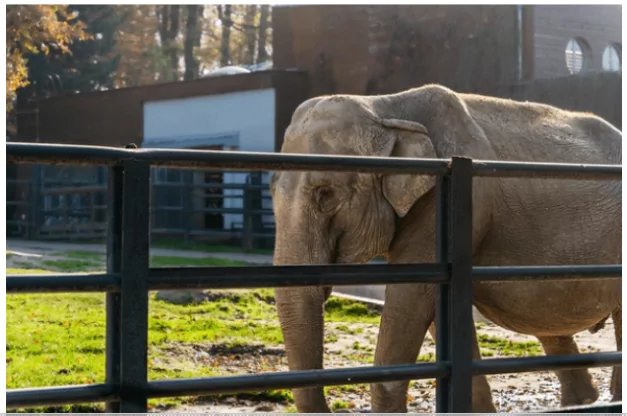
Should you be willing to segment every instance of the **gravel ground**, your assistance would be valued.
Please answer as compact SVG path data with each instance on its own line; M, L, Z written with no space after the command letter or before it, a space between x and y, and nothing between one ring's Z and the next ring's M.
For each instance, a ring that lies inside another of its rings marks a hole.
M531 412L559 408L560 404L559 382L554 374L549 372L507 374L488 376L495 404L499 412ZM378 330L375 325L351 324L349 330L356 333L349 333L339 324L327 324L325 351L325 368L337 368L364 365L364 361L371 357ZM262 346L247 351L204 351L199 347L187 352L198 365L221 365L231 374L255 373L266 371L287 371L287 362L282 348L267 350ZM294 411L293 405L230 397L225 399L208 401L167 409L158 407L152 410L179 413L245 413ZM349 407L343 411L359 412L370 412L369 386L361 385L349 389L334 389L326 396L329 403ZM410 384L408 403L410 413L435 412L435 395L434 380L421 380ZM611 319L604 329L593 335L586 331L576 336L581 352L611 351L616 350ZM597 403L610 401L609 385L611 377L611 368L590 369L590 371L601 395ZM523 336L503 329L487 322L478 329L478 333L514 341L534 341L533 337ZM435 345L428 334L420 356L435 352ZM179 359L187 353L179 350L175 353ZM506 357L498 353L484 359ZM359 346L358 350L353 349L355 345Z

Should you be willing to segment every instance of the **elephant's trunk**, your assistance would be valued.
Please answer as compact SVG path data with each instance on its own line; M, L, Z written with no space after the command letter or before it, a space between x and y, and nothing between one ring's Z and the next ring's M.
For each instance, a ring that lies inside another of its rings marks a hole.
M275 288L276 305L287 354L288 364L291 371L302 370L323 369L324 310L323 305L330 292L329 288L313 287L303 287L301 288ZM323 258L325 250L312 250L311 241L303 242L290 238L277 238L274 261L274 265L315 264L328 264L331 258ZM327 404L321 387L293 389L296 407L300 413L331 413ZM307 253L296 253L305 249Z

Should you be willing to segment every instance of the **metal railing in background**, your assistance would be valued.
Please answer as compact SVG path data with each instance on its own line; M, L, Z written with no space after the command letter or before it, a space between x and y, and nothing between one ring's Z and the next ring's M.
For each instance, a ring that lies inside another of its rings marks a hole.
M495 281L606 278L621 278L622 265L506 267L472 267L472 177L543 177L571 179L621 180L622 167L611 165L579 165L480 161L455 157L449 160L296 155L211 151L162 150L132 150L99 147L9 143L7 147L7 162L107 165L109 169L107 272L99 275L7 276L6 293L107 292L106 379L103 384L39 389L7 390L7 407L16 408L98 401L107 401L107 412L146 413L147 399L159 397L244 392L290 388L378 382L413 379L436 378L436 412L471 412L472 375L614 366L621 365L622 352L480 360L472 360L472 281ZM148 268L149 231L150 166L238 170L321 171L420 174L437 176L437 264L279 266L212 268ZM164 289L254 288L338 285L416 283L438 283L436 363L299 371L188 379L148 381L147 373L148 290ZM587 408L589 412L601 409L620 412L621 403Z
M179 240L186 244L192 241L236 245L247 251L258 249L271 249L274 245L274 219L268 187L263 181L259 172L243 172L246 178L244 183L223 182L223 177L230 172L193 171L178 168L174 169L151 169L151 234L155 240L164 238ZM74 172L61 172L44 169L44 165L35 164L29 169L16 173L15 165L11 163L12 173L7 179L7 237L34 240L102 240L106 239L107 181L106 174L101 176L97 166L89 166L79 172L84 180L78 180L73 176Z

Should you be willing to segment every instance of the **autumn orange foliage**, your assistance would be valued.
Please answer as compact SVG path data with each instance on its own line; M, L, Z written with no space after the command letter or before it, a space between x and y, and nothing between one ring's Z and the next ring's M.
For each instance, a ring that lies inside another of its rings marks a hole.
M6 93L7 111L9 110L18 88L28 85L27 63L25 55L41 53L48 54L51 49L57 49L64 53L70 53L69 46L73 41L89 39L90 35L86 33L84 24L76 20L76 16L67 12L67 5L6 5L7 62L6 67Z

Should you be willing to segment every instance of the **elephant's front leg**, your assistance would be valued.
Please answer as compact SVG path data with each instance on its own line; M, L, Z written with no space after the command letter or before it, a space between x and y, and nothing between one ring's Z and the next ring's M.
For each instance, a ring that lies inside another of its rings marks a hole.
M400 284L387 286L377 345L375 354L374 365L379 366L415 363L429 325L433 321L435 313L435 286L423 284ZM409 380L377 383L371 385L372 408L374 413L407 413L407 392Z
M330 293L330 288L306 287L304 288L279 288L275 290L275 295L278 315L282 330L287 355L289 371L323 369L324 303ZM300 413L330 413L322 387L293 389L295 405Z

